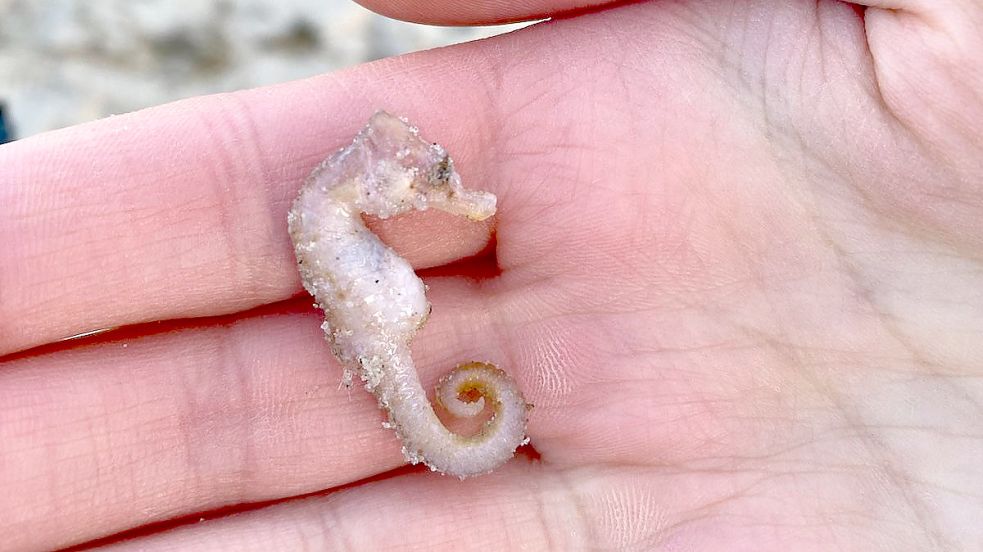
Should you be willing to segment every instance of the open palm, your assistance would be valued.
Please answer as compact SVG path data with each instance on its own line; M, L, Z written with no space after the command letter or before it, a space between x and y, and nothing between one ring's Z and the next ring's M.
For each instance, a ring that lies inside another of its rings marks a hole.
M90 341L56 343L9 356L0 367L0 550L33 550L76 544L162 521L113 544L123 549L175 549L504 550L970 550L983 546L983 345L983 143L978 128L983 117L982 8L977 2L877 1L866 13L844 2L731 1L649 2L579 13L494 39L380 62L331 76L239 93L195 99L0 147L0 353L14 353L88 329L128 326ZM318 315L302 297L284 221L286 210L306 172L345 141L377 107L405 115L452 152L467 185L499 195L499 216L494 227L429 212L374 226L420 269L430 287L434 314L413 347L428 385L458 361L493 360L514 376L534 407L528 428L534 448L492 474L464 481L400 468L399 445L366 392L338 390L340 371L319 335ZM461 23L550 14L545 0L497 13L483 3L374 6L405 18Z

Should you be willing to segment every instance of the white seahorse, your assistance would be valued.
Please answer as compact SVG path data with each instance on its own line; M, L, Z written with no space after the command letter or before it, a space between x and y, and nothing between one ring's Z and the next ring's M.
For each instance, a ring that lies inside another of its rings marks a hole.
M513 380L492 364L474 362L462 364L440 380L435 399L455 416L470 417L480 414L488 403L494 413L477 434L467 437L449 431L437 417L420 382L410 355L410 341L431 312L424 285L409 265L365 226L361 213L386 218L414 209L434 208L480 221L494 215L497 200L493 194L464 189L447 153L441 146L422 141L417 130L401 119L381 111L375 114L350 145L334 154L315 169L304 184L288 216L289 229L305 289L313 295L325 314L324 331L335 355L345 368L347 382L355 371L389 414L389 423L402 441L404 456L412 463L424 462L433 470L463 478L491 471L512 457L516 448L524 443L528 406ZM477 392L478 400L469 400Z

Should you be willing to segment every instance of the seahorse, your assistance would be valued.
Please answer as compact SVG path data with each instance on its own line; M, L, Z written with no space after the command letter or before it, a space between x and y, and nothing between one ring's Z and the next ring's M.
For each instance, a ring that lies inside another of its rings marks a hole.
M345 369L344 382L350 384L356 372L389 417L384 426L394 429L401 441L403 455L412 464L423 462L433 470L462 478L489 472L512 457L517 447L524 444L529 406L514 381L506 373L488 362L468 362L458 366L438 382L435 398L450 414L460 417L475 417L491 406L492 415L475 435L465 436L451 432L441 423L421 384L410 354L410 341L431 314L425 286L409 264L364 225L362 214L385 219L412 210L438 209L479 222L495 214L497 197L490 193L465 189L449 155L441 145L425 142L407 121L379 110L349 145L324 160L305 181L288 215L288 226L304 287L325 315L322 328L334 354Z

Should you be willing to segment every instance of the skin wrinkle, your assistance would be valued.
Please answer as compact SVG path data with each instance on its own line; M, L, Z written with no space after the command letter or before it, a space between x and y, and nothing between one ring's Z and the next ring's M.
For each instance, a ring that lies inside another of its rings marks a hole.
M230 122L237 120L238 124L230 124L229 127L237 139L232 142L241 148L243 144L250 153L246 157L247 175L254 174L259 175L262 185L258 188L264 191L269 191L267 183L271 173L268 162L269 155L264 150L263 145L257 125L249 103L243 100L241 96L229 95L227 100L237 108L238 117L230 117ZM272 209L267 211L270 215L269 220L271 227L275 227ZM271 203L269 195L264 195L266 205ZM284 196L284 204L289 197Z
M903 332L897 324L897 315L886 310L877 302L875 290L865 281L860 271L847 254L834 240L829 232L820 226L818 218L814 218L815 228L817 232L826 242L830 250L834 253L843 272L853 283L855 289L861 290L859 297L863 298L870 310L878 316L881 328L894 338L896 344L904 348L909 354L912 360L925 371L938 377L935 371L936 363L930 361L923 351L914 345L910 337ZM974 405L980 410L980 406L971 395L951 382L946 381L947 385L955 392L960 394L962 398Z
M202 488L203 475L200 468L201 467L199 445L193 438L193 433L202 429L203 425L199 422L202 418L197 397L197 386L187 380L191 374L183 370L178 370L176 379L180 390L179 394L183 399L183 408L176 410L179 421L178 425L183 455L183 473L190 474L191 488L196 490ZM221 350L220 346L207 347L208 351ZM223 357L218 362L218 366L225 366ZM189 496L195 491L188 491ZM218 358L217 354L212 357Z
M208 348L218 360L216 370L207 374L191 372L196 381L183 379L188 423L181 424L189 452L186 470L194 474L194 492L211 487L207 482L217 477L243 482L233 487L232 495L221 497L224 503L242 502L249 496L247 490L256 472L254 446L256 437L252 418L242 413L258 410L259 405L253 404L245 375L246 368L239 354L240 340L235 324L213 333ZM200 381L217 376L220 380L211 385L201 385ZM212 470L217 461L229 464L216 471ZM230 422L218 423L220 417L232 418ZM237 453L231 453L230 445L239 447ZM222 400L211 398L220 393L226 398ZM213 410L212 404L223 405L221 410ZM216 443L211 439L222 436ZM208 436L208 440L194 437Z
M147 447L149 451L142 454L135 454L131 452L127 454L127 460L123 465L129 469L129 487L124 487L126 497L122 500L127 504L135 504L139 498L137 490L147 486L137 474L138 468L142 468L158 459L156 450ZM160 445L159 438L153 428L158 425L166 427L166 418L153 419L151 424L142 423L145 434L143 438L147 444ZM183 484L187 482L187 477L179 476L170 482L175 488L186 490Z
M501 151L500 146L509 142L506 130L508 126L500 119L494 119L488 114L504 112L502 91L508 89L504 86L509 70L504 64L495 63L492 54L479 51L473 57L479 61L475 64L482 69L474 72L484 85L481 89L482 108L474 110L479 118L469 125L469 129L481 129L472 135L477 143L476 151L482 152L480 157L465 157L457 159L457 167L463 178L470 181L473 175L482 175L486 178L492 177L481 185L498 191L499 200L503 203L507 202L514 188L509 180L500 180L497 172L490 168L502 162L506 156Z
M289 195L284 187L279 188L268 184L273 173L270 169L268 160L270 156L264 149L260 133L249 103L245 101L239 96L232 94L229 98L230 103L236 104L241 112L240 118L241 122L240 127L245 128L239 133L246 138L244 142L251 152L246 174L260 174L261 182L255 188L262 192L262 205L275 206L274 208L262 208L258 210L267 217L267 228L271 230L279 227L280 222L290 203ZM262 282L262 276L256 274L252 264L243 261L241 254L237 258L243 266L243 270L247 273L249 282ZM272 249L261 254L272 260L282 256L282 252L289 249L285 239L278 249L271 243ZM240 147L244 141L236 139L235 144ZM279 197L275 197L274 190L280 190Z
M813 10L812 19L815 23L810 26L807 40L802 46L802 50L809 51L814 48L817 53L817 57L819 64L819 73L824 77L821 82L825 83L829 81L830 74L827 64L827 50L823 47L832 43L827 41L823 29L825 20L820 13L821 5L818 1L813 6ZM800 98L805 97L805 89L803 77L808 66L808 56L801 54L798 58L799 62L798 71L798 80L799 88L797 91ZM800 109L804 106L796 105ZM815 36L815 43L812 42ZM828 4L821 4L825 6Z
M650 312L657 309L663 312L672 311L675 305L665 303L666 299L686 301L684 290L679 290L680 282L695 272L684 266L683 270L674 269L676 259L669 259L665 253L660 251L643 252L652 247L650 239L633 243L622 241L613 245L617 251L585 251L585 259L572 259L571 268L576 267L578 262L602 262L608 266L620 268L627 277L620 287L602 300L592 291L605 283L603 275L585 277L576 287L566 285L554 292L576 301L582 305L582 313L601 315ZM665 247L666 242L676 242L675 247L688 247L687 240L681 236L664 236L657 247ZM651 272L640 272L629 263L628 259L650 259ZM700 277L701 291L723 284L703 283ZM682 226L677 233L682 234L688 230Z
M726 34L728 25L713 21L708 21L704 12L698 9L691 9L692 4L684 2L671 2L666 0L666 9L672 9L672 14L678 24L673 26L673 33L689 40L687 44L680 41L674 41L674 45L685 45L690 54L703 53L698 56L700 60L713 58L721 60L733 51L742 50L743 44L735 48L719 36ZM731 22L739 20L735 15L737 8L735 2L729 2L730 10L726 17L721 18L721 21ZM667 39L671 40L675 37L667 35Z
M562 405L564 400L572 394L579 385L577 381L580 377L572 367L582 364L592 365L594 357L583 350L591 346L577 339L576 332L565 328L562 324L548 322L540 323L528 323L520 322L512 327L512 333L526 336L528 345L516 350L516 360L523 363L533 375L536 384L530 394L539 397L536 401L546 408Z
M550 479L555 483L556 487L563 495L563 504L567 505L572 507L576 519L572 520L563 519L561 523L566 535L570 536L577 535L582 535L580 541L582 546L586 543L594 543L598 542L584 504L575 486L563 470L552 471L553 475Z
M971 498L979 500L983 500L983 494L970 492L963 489L958 489L921 479L915 478L909 478L909 482L912 487L917 486L922 486L937 490L943 491L948 494L959 496L966 498ZM978 440L980 436L974 436L973 439Z
M763 128L769 137L774 136L773 132L778 132L799 142L801 151L810 152L810 156L842 175L842 167L829 163L821 157L811 153L813 149L806 146L803 140L804 133L799 131L797 126L793 125L774 124L768 114L768 103L769 92L767 76L768 71L761 71L761 81L758 87L751 86L745 72L740 70L741 64L733 62L725 63L728 58L726 53L718 58L725 62L724 67L730 66L732 75L736 76L740 82L744 82L747 86L732 97L739 100L749 94L753 97L759 98L760 102L759 108L765 111ZM814 31L823 25L822 20L817 20L808 28ZM820 58L824 60L823 67L825 68L824 48L817 48ZM858 181L856 177L844 178L844 181ZM804 64L809 56L801 55ZM768 67L767 58L762 66ZM780 150L773 145L772 151ZM773 27L769 24L769 33ZM747 18L740 18L746 22Z
M97 437L90 440L91 448L88 452L88 457L100 459L99 449L100 445L104 451L112 451L116 450L114 434L119 434L124 438L120 440L125 442L125 431L109 429L100 432L96 430L93 420L89 420L86 433ZM122 479L131 483L127 485L118 483L114 486L112 481L106 481L107 485L114 487L114 500L127 500L119 495L128 495L132 501L136 472L134 462L124 460L120 463L117 459L117 464L125 474ZM108 426L107 422L113 418L111 414L115 408L110 406L107 395L102 395L100 402L100 411L99 418ZM98 507L97 500L93 500L98 494L100 480L97 479L92 486L89 497L81 503Z
M877 226L884 230L903 234L915 241L951 248L958 252L959 257L973 261L983 265L983 257L969 249L969 245L965 243L948 239L948 236L941 235L928 225L914 222L909 219L900 219L884 212L861 186L857 184L859 178L843 179L849 185L848 190L855 192L855 197L862 205L864 209L864 214L870 215ZM818 208L816 219L821 215L824 219L835 220Z
M874 49L880 49L878 41L872 39L870 25L866 27L868 43L871 47L866 49L872 69L873 83L877 91L876 97L881 112L887 113L903 132L909 143L913 145L928 159L939 159L945 161L948 157L947 153L938 151L931 137L918 132L913 122L906 119L893 104L899 101L896 94L888 96L885 92L885 70L879 56L874 55ZM937 233L944 229L943 221L935 220L932 215L918 212L919 204L896 203L905 213L913 213L915 217L898 217L901 223L932 228ZM954 164L943 163L934 163L936 170L948 173L949 181L960 180L953 170ZM892 206L890 199L886 204L871 201L870 192L860 192L874 207L873 211L883 215L886 208ZM973 248L978 245L978 240L957 240L954 245L969 254L973 254ZM917 84L903 81L896 87L911 90L918 90ZM929 195L935 187L931 185L924 186L920 194ZM937 173L933 178L933 184L948 181ZM947 239L953 240L959 236L952 231L943 233ZM905 79L905 75L899 75L900 79ZM878 10L870 7L869 12Z
M769 524L773 529L777 527L797 527L812 528L822 532L822 535L816 534L813 538L813 542L820 543L836 543L837 549L841 548L838 544L840 540L837 536L837 529L854 525L854 519L851 511L842 509L837 505L838 509L832 511L814 498L812 505L817 511L812 514L804 514L800 516L801 522L795 523L786 521L778 522L773 522ZM815 497L814 489L807 488L799 478L797 473L792 473L788 476L794 480L795 487L799 489L803 496ZM794 507L795 504L783 500L778 501L785 507ZM752 522L746 524L751 527L758 525Z
M523 525L520 520L511 519L507 512L514 507L513 504L499 502L495 502L490 505L498 519L503 520L503 524L511 526L516 526ZM513 540L513 534L509 531L505 531L504 536L504 550L514 550L518 548ZM448 535L448 541L454 537ZM427 548L431 548L430 543L427 543Z
M864 191L861 187L855 185L851 188L860 195L867 207L869 212L876 213L879 220L887 222L889 220L892 225L896 224L896 219L886 219L882 210L873 208L872 202L867 197ZM896 325L892 324L890 326L884 325L900 343L906 343L899 332ZM878 308L871 300L869 286L867 286L868 305L877 312L883 313L883 310ZM928 363L923 356L915 353L915 357L919 363L927 368L931 369L931 363ZM821 232L828 245L833 246L833 241L828 232ZM807 213L812 212L820 213L823 211L818 208L817 202L813 201L814 209L802 211ZM818 218L813 216L813 227L818 231L821 226ZM833 248L841 262L845 258L845 254L840 250ZM850 178L842 180L845 182L857 182L858 178ZM805 152L811 150L800 144L800 150ZM830 168L834 168L836 166L824 162L824 165ZM855 285L860 286L855 274L854 281ZM814 157L812 158L821 161L821 157ZM865 50L869 57L869 50ZM908 349L909 345L903 345ZM879 93L878 98L882 97Z
M252 379L246 377L245 370L252 368L250 363L244 362L242 333L235 325L229 329L230 339L222 340L223 353L221 357L232 363L224 367L223 371L232 374L235 385L231 386L238 395L238 402L241 406L236 442L241 444L242 452L237 457L240 463L232 472L237 474L237 479L242 482L235 499L238 503L248 500L249 493L246 487L254 481L262 479L256 475L262 471L257 465L258 457L255 450L256 443L260 440L262 430L257 423L259 418L248 413L261 412L261 404L257 404L253 398L260 395L253 392L250 383Z
M295 527L294 532L296 536L296 540L300 545L302 551L306 552L310 550L319 550L324 547L320 547L316 549L312 549L312 545L311 538L302 531L300 527Z
M534 479L533 486L533 492L530 493L536 506L535 513L539 525L543 530L542 532L545 539L545 549L549 551L560 550L557 546L552 533L552 528L547 521L545 500L543 494L543 489L540 481Z
M343 518L339 516L335 504L340 493L328 499L324 507L319 508L315 508L318 520L322 528L323 536L334 536L334 545L342 552L354 551L355 549L346 526L343 522Z
M182 419L177 425L185 453L183 472L192 474L193 485L184 485L182 490L192 496L212 487L211 481L217 477L241 482L232 489L225 487L218 503L214 499L206 502L206 506L215 506L257 499L247 491L251 481L256 479L256 456L254 448L256 438L255 419L240 413L259 410L260 405L253 403L248 381L239 351L241 340L235 324L211 333L208 344L204 347L217 362L215 369L207 374L189 370L177 370L185 405L178 412ZM211 471L215 461L209 458L231 463L216 472ZM201 385L202 379L218 377L219 381L209 385ZM229 396L232 404L216 411L209 405L229 403ZM229 454L229 444L241 446L238 454ZM229 417L235 422L219 425L215 420ZM224 435L218 444L210 440L220 434ZM242 435L232 436L226 434L233 428ZM225 399L211 398L219 392Z
M772 132L781 126L774 123L771 116L772 95L775 91L780 90L780 86L770 86L770 73L774 66L774 62L769 61L771 46L774 42L773 37L775 21L768 17L764 43L764 48L762 52L761 70L759 76L760 82L758 83L759 91L756 95L760 103L759 112L762 118L761 128L763 129L764 137L769 145L774 149L772 142ZM776 101L782 99L776 95ZM747 26L744 33L748 33ZM749 33L753 36L758 33Z
M677 521L667 526L664 532L667 536L674 532L678 532L688 525L694 524L699 521L716 521L721 515L721 510L726 506L742 498L746 498L748 490L757 484L753 482L748 484L737 486L731 489L721 497L701 504L697 507L692 508L686 513L679 516ZM766 478L762 475L762 479Z
M497 344L496 349L497 356L503 358L503 366L509 366L518 372L521 366L515 353L516 349L515 342L511 339L512 335L506 330L508 317L503 315L501 305L496 303L492 295L483 291L483 283L479 280L474 287L482 305L481 312L488 313L488 320L480 326L486 328L493 334L491 342Z
M241 220L240 213L243 196L239 191L240 186L232 183L242 180L253 173L247 168L245 170L238 168L252 163L251 155L241 156L236 154L232 144L248 144L244 149L248 150L255 149L250 139L243 140L242 132L233 121L237 116L231 114L225 103L220 103L218 108L211 112L198 112L198 118L204 126L209 139L207 143L211 146L210 156L214 161L205 165L211 176L206 181L210 183L213 196L212 207L219 215L221 234L225 242L225 252L223 258L230 264L227 269L234 274L234 281L254 281L251 277L243 280L243 272L249 272L248 263L240 254L241 248L236 220ZM249 189L261 189L264 185L262 173L253 184L249 185ZM234 107L238 115L242 108L241 104ZM225 133L230 134L233 138L224 138ZM229 96L219 96L228 102Z
M936 520L929 518L928 509L914 494L906 475L897 467L890 447L868 430L872 426L865 424L858 412L844 400L841 394L832 386L812 376L809 371L800 369L795 372L801 376L803 380L812 384L815 390L828 398L836 409L844 423L851 429L872 458L876 461L881 470L887 475L894 488L904 500L910 512L918 521L918 526L924 529L924 535L929 538L937 549L942 550L952 547L953 543L946 541ZM798 356L792 348L780 346L778 342L769 341L772 350L782 353L788 362L797 363Z
M937 165L942 168L953 166L947 152L936 147L931 140L927 140L916 130L915 126L893 107L889 96L884 94L882 90L882 85L885 76L883 64L878 63L877 57L871 54L870 59L873 70L874 80L882 106L883 111L889 114L903 129L907 131L908 137L916 141L921 149L931 157L945 161ZM913 81L906 75L897 75L909 89L917 91L920 87L917 81ZM913 17L926 23L931 19L923 14L919 15L892 13L892 17ZM880 10L876 8L868 8L868 13L881 12L873 16L890 13L889 10ZM871 40L869 27L866 27L868 45L877 42ZM919 45L926 50L930 50L930 45L923 43ZM871 47L866 50L871 53Z
M938 232L938 228L929 222L893 216L871 196L870 192L864 189L860 178L843 180L849 185L849 189L855 193L863 206L866 213L872 215L883 229L903 232L914 240L945 246L957 250L962 257L983 263L983 258L973 250L971 244L958 240L953 240L950 235ZM931 193L922 193L927 197L932 197Z
M688 401L675 400L664 404L675 408L681 412L672 416L664 415L650 431L658 430L665 433L651 436L648 441L653 441L657 438L664 442L661 451L656 453L660 462L675 461L695 452L706 454L709 449L718 449L719 441L706 431L706 427L717 427L710 421L706 420L707 416L716 415L711 400L695 399ZM616 428L620 427L616 420L622 419L630 425L635 419L626 419L622 412L627 406L639 403L649 403L663 397L659 395L651 395L643 398L623 399L614 404L607 404L595 399L573 397L566 401L564 408L572 412L588 410L613 418ZM583 443L586 436L590 448L583 451L595 456L599 455L593 448L604 448L611 439L610 435L584 435L575 424L566 424L567 427L555 430L548 435L553 439L569 444ZM606 461L624 462L624 456L616 449L606 451L599 456ZM610 383L593 383L597 391L616 390L621 388L616 382ZM680 432L690 436L699 433L699 438L690 443L680 443L676 434ZM557 465L570 465L571 461L558 458L552 461ZM693 421L703 422L695 426ZM691 406L697 408L677 408Z
M57 458L61 462L71 465L72 461L102 456L105 451L112 450L111 435L124 433L125 429L114 431L96 431L97 423L108 419L110 410L108 398L103 398L98 405L100 412L72 423L73 426L82 425L89 428L89 435L96 435L97 439L88 439L78 438L73 440L51 441L45 441L41 446L47 449L45 457L52 459ZM85 494L85 488L94 489L98 487L99 482L93 482L87 487L78 488L79 480L75 481L71 484L61 484L59 478L63 473L59 470L46 470L35 475L34 478L43 478L49 483L48 492L52 495L49 504L60 504L64 501L66 507L74 502L73 497L77 499ZM74 456L66 456L58 452L56 447L60 447L83 442L90 442L91 448L86 452L82 452ZM121 466L125 468L130 467L133 463L128 463ZM28 449L21 448L14 452L23 452ZM86 503L91 504L91 499L85 498ZM31 479L20 478L21 482ZM67 493L65 489L74 489Z

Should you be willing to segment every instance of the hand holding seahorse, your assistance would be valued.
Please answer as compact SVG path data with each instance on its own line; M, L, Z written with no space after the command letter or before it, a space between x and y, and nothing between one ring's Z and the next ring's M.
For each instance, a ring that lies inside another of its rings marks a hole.
M324 331L335 355L344 366L348 382L356 371L389 415L389 424L402 440L404 456L412 463L424 462L433 470L461 477L489 472L512 457L516 448L524 442L528 406L512 379L492 364L473 362L460 365L439 381L436 400L454 416L469 417L480 414L488 402L494 415L475 436L463 436L450 432L437 417L423 390L411 358L409 345L414 333L425 323L430 311L423 284L410 265L364 226L361 213L386 218L414 209L423 210L431 207L480 221L494 214L496 199L492 194L464 189L447 153L441 146L423 141L413 126L383 111L377 112L351 143L318 166L304 184L287 218L305 290L312 294L325 315ZM479 394L479 399L468 402L461 397Z

